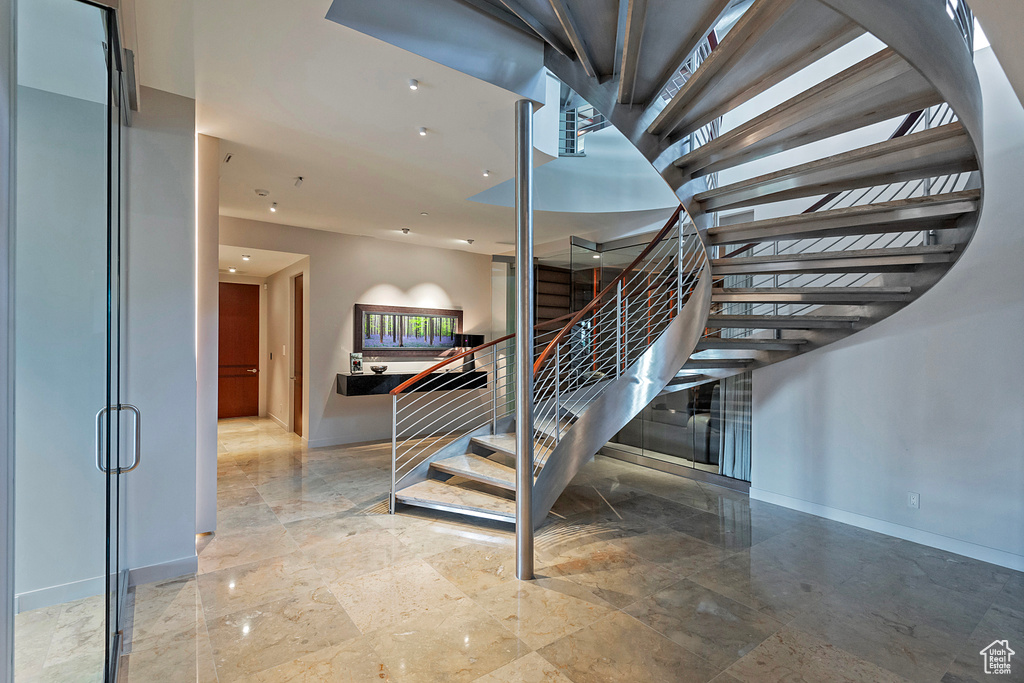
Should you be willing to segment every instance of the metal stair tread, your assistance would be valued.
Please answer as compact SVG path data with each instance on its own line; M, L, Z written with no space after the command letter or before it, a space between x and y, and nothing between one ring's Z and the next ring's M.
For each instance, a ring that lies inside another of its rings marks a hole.
M969 138L959 121L910 134L725 185L699 193L693 198L707 211L737 208L875 185L879 183L889 184L910 179L977 170L977 162Z
M707 321L707 326L713 328L781 329L812 329L842 327L852 326L861 320L861 316L830 316L808 315L710 315Z
M396 500L408 504L511 522L515 522L515 501L473 490L454 486L435 480L425 480L399 490L395 495Z
M956 258L956 245L933 245L929 246L818 252L799 254L786 254L718 259L712 260L712 269L715 275L820 272L873 272L877 273L913 270L922 265L950 262Z
M717 245L811 237L834 235L874 234L881 232L905 232L908 224L949 220L969 212L977 211L981 194L979 189L956 192L812 212L709 228L707 235L711 244Z
M514 433L505 433L507 434L485 435L473 437L472 442L491 450L513 456L516 456L516 438ZM536 445L540 445L540 438L534 441Z
M745 349L768 350L793 350L806 343L806 339L780 339L747 337L723 338L706 338L699 341L695 351L713 349Z
M801 2L756 2L744 14L647 128L648 133L654 135L683 135L764 91L863 33L862 28L821 3Z
M939 104L942 100L931 84L891 48L885 48L837 74L816 84L764 113L749 120L681 157L673 164L691 175L705 175L888 119Z
M718 303L732 302L765 303L868 303L879 301L894 301L898 302L908 300L912 292L911 287L786 287L778 288L763 287L759 288L725 288L712 290L712 301Z
M429 467L442 472L485 483L515 491L515 469L481 456L471 453L467 453L433 461Z
M955 251L956 245L929 245L925 246L837 251L808 252L797 254L776 254L760 256L744 257L721 258L712 260L712 267L726 265L737 265L757 263L769 263L791 261L807 261L833 259L853 259L869 257L891 257L895 258L900 256L949 253Z
M699 370L722 368L744 368L756 362L753 358L706 359L701 358L699 359L691 358L687 360L682 369L701 369Z

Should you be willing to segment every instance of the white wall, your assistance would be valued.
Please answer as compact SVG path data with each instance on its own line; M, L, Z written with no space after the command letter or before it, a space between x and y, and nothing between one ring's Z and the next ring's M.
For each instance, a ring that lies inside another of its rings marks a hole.
M446 250L234 218L222 217L220 227L221 243L309 255L309 269L304 282L309 318L307 365L304 373L309 427L304 431L312 447L390 438L390 397L345 397L335 393L336 374L346 370L353 343L353 305L359 303L464 309L465 332L486 334L490 333L490 257L456 250ZM428 362L387 362L392 369L423 369Z
M96 412L106 404L106 304L107 244L105 107L99 103L19 86L14 318L14 416L16 467L15 496L15 590L22 610L100 593L103 589L105 550L105 477L95 468Z
M984 93L985 127L985 207L974 241L950 273L920 299L887 320L834 345L754 372L752 496L824 515L1024 570L1024 299L1024 197L1020 190L1024 142L1024 111L988 49L975 55ZM919 511L906 506L909 491L921 494Z
M197 492L196 533L207 533L216 529L216 478L218 445L217 437L219 293L218 289L219 233L219 189L220 153L219 139L204 135L196 135L197 204L196 219L196 315L197 401L196 430Z
M143 417L142 465L129 475L128 521L127 560L138 582L195 570L196 490L196 417L197 413L195 297L196 293L195 100L144 87L141 96L143 107L126 133L129 187L127 213L127 335L126 400L140 407Z

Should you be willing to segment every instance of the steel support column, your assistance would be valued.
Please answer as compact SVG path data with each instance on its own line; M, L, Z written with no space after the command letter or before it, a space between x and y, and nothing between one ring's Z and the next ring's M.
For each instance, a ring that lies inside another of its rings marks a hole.
M522 99L515 103L516 149L515 160L516 208L516 342L515 347L516 427L516 577L521 580L533 579L534 557L534 534L531 510L533 482L533 354L534 338L533 199L533 109L531 100Z

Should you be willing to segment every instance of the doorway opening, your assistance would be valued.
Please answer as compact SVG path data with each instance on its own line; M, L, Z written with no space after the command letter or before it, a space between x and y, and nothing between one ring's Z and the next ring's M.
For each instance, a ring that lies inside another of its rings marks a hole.
M226 336L236 333L225 329L227 318L233 318L238 329L244 329L248 347L257 350L232 364L235 368L227 368L224 360L220 361L222 377L218 401L219 409L234 396L224 397L224 391L237 390L244 384L245 406L232 411L219 410L218 418L249 417L269 418L289 432L305 437L308 429L307 398L304 379L305 361L308 357L308 339L304 320L309 278L309 259L307 255L245 246L219 245L219 257L221 298L221 354L223 359L225 352ZM223 293L227 286L248 292L247 311L244 316L227 308ZM227 386L223 378L229 376L235 386Z
M293 376L292 431L299 436L303 436L303 385L304 343L304 277L301 273L293 278L293 309L292 313L293 345L294 352L292 357L293 369Z

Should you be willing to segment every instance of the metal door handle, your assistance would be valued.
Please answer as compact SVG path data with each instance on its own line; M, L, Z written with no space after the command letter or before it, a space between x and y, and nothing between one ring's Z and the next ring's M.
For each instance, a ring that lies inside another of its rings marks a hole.
M118 468L118 473L125 473L130 472L137 468L141 460L141 412L136 406L129 404L120 404L116 406L107 406L100 410L96 415L97 434L96 449L96 466L99 471L105 474L112 472L111 468L105 466L102 461L103 445L103 432L102 427L103 417L113 411L127 410L134 415L134 450L132 464L125 468Z
M245 371L253 373L258 373L258 369L250 369Z
M104 415L110 412L113 407L107 406L96 413L96 428L97 432L96 449L95 455L96 459L95 465L100 472L105 474L111 471L102 464L103 441L102 420Z
M130 472L137 468L141 461L141 412L136 406L129 404L121 404L118 409L126 409L134 415L134 451L132 464L126 468L120 468L118 472L123 473Z

